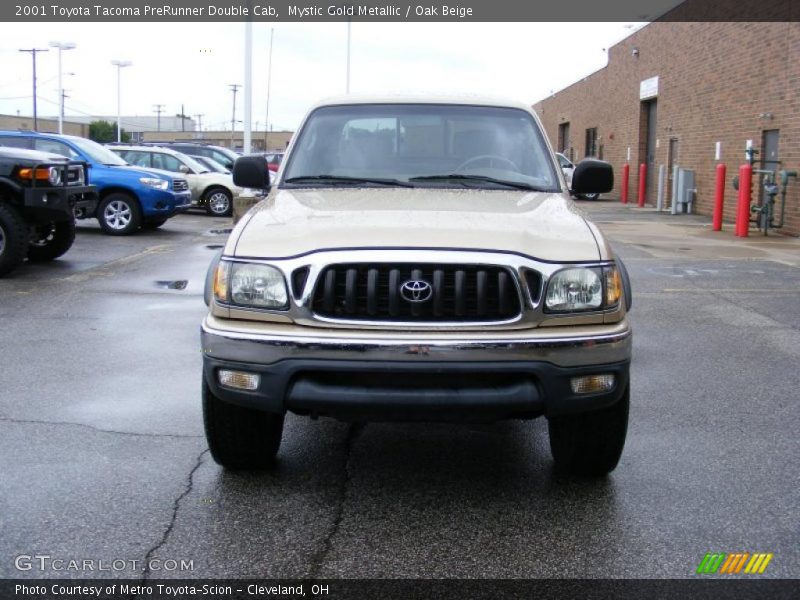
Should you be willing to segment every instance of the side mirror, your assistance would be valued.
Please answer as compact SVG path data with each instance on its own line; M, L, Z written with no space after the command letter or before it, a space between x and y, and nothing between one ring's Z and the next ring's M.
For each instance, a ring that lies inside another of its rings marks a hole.
M257 156L246 156L237 159L233 165L233 178L234 184L240 187L269 190L270 186L269 172L264 162L263 157Z
M182 173L187 174L191 173L191 169L187 166L186 165L182 165L179 167L179 171Z
M594 159L585 159L580 162L576 166L572 176L572 193L577 194L608 193L613 187L613 167L607 162Z

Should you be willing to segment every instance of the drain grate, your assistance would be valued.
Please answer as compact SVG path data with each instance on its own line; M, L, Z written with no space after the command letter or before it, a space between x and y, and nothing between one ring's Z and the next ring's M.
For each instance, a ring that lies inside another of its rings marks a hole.
M178 290L182 290L186 288L188 284L188 280L164 280L160 281L156 281L155 283L157 287L168 289Z

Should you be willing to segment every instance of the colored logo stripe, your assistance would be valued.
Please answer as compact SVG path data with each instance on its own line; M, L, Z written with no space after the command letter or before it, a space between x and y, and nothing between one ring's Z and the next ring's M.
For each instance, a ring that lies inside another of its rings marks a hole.
M756 553L752 554L744 552L730 554L722 553L707 553L697 568L696 574L739 574L744 567L744 574L763 574L773 557L773 553Z

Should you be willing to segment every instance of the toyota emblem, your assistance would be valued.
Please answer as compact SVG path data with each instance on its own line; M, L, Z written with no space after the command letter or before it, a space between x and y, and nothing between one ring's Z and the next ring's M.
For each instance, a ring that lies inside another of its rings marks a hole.
M400 287L400 295L407 301L413 303L421 303L430 299L433 292L433 288L428 282L420 280L411 280L403 283Z

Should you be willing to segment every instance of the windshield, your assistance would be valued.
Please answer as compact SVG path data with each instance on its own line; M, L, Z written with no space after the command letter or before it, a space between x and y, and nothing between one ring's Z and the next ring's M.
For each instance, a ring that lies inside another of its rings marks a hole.
M194 172L199 174L200 173L206 173L210 172L208 168L193 158L180 152L176 152L175 156Z
M70 137L70 141L92 160L92 161L107 165L123 166L129 164L116 154L107 148L91 140L77 137Z
M204 165L210 170L214 172L223 173L228 173L230 172L226 169L219 163L211 158L199 156L190 157Z
M516 188L559 192L558 182L548 150L537 125L530 114L521 109L478 106L423 104L388 104L384 105L355 105L323 107L312 113L301 131L284 173L282 183L289 187L412 184L416 187L479 187L501 189Z

